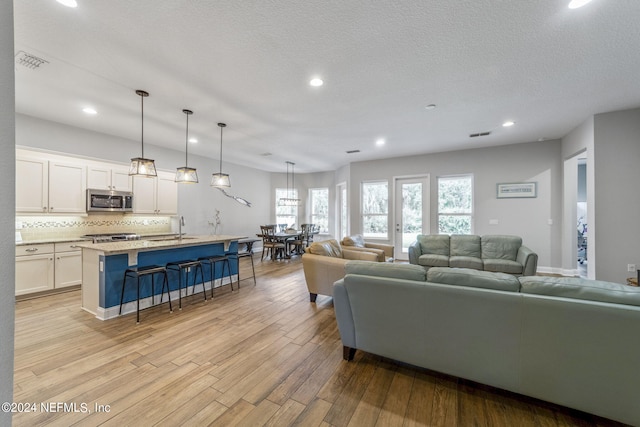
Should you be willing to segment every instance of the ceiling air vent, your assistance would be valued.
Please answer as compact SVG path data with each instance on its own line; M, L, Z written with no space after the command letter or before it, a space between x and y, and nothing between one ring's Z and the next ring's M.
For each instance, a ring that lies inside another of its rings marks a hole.
M358 153L361 151L358 149L354 149L356 150L350 150L346 151L347 154L351 154Z
M474 137L487 136L491 134L490 130L485 132L475 133L469 135L469 137L474 138Z
M15 62L18 64L30 69L38 69L41 65L45 65L50 62L46 60L25 52L21 50L15 56Z

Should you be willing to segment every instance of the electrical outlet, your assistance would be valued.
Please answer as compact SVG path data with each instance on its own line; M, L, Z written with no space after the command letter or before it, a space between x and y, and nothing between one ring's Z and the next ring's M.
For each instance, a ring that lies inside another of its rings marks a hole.
M636 270L636 265L634 264L628 264L628 272L635 272Z

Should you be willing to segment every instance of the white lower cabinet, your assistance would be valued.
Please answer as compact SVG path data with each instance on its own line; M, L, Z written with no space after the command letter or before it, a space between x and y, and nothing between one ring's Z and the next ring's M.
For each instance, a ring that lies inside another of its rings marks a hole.
M76 247L73 243L55 243L55 264L54 285L55 289L82 284L82 253L81 249Z
M42 244L40 245L34 245L20 246L16 247L16 264L15 271L16 295L22 295L42 291L49 290L54 288L54 244Z
M16 258L15 277L16 295L21 295L78 285L82 283L82 251L72 243L57 243L53 244L21 245L16 247Z

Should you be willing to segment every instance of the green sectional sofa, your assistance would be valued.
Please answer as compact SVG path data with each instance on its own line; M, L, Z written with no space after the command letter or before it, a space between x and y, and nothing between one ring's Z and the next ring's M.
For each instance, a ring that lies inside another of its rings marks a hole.
M538 255L522 244L522 240L519 236L501 235L418 235L416 241L409 246L409 260L411 264L419 265L427 269L434 267L444 267L465 268L527 276L536 274Z
M433 267L428 270L416 265L348 261L345 267L346 276L334 283L333 293L335 312L346 360L353 359L356 349L540 399L633 425L640 425L640 406L638 402L640 347L637 328L640 323L640 288L619 284L574 278L511 275L463 268Z

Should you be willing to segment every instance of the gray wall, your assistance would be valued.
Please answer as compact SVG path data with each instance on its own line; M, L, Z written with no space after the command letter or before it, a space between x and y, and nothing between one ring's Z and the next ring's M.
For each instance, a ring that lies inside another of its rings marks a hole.
M635 276L627 271L627 264L635 264L640 268L640 252L637 247L640 240L640 230L637 226L640 209L640 193L637 188L640 181L640 109L636 109L595 115L594 119L595 161L595 189L596 199L595 210L596 214L595 225L597 232L597 246L596 271L597 279L624 283L626 277ZM593 222L591 217L588 222Z
M214 221L215 209L220 210L221 225L218 229L218 234L240 234L254 237L259 224L269 222L271 195L271 174L247 167L223 162L223 171L230 174L232 187L226 192L244 198L252 202L252 207L248 208L223 195L219 190L210 187L209 183L212 173L217 172L219 165L217 160L189 154L189 166L197 168L200 183L196 184L179 184L179 214L184 216L186 227L182 230L191 234L211 234L214 228L207 223ZM16 117L16 143L20 146L34 148L128 164L129 159L135 156L139 147L137 142L19 114ZM173 171L178 167L184 166L184 153L151 145L145 143L145 155L155 160L157 169Z
M431 232L437 234L437 176L462 174L474 174L474 234L510 234L522 236L524 243L539 254L539 266L545 268L559 268L561 255L561 202L562 176L561 143L557 140L495 147L354 163L350 167L350 179L349 196L352 209L350 213L351 233L361 232L361 223L359 213L360 182L370 180L388 180L391 189L394 177L424 174L430 174ZM532 182L538 182L538 197L527 199L496 199L496 184L507 182ZM498 225L490 225L489 220L498 220Z
M13 232L15 228L15 193L14 106L15 102L13 16L13 5L11 1L2 1L0 5L0 181L3 203L0 203L0 272L0 293L2 297L0 301L0 402L13 402L14 326L15 264L15 249ZM6 426L11 424L11 413L0 412L0 425Z

